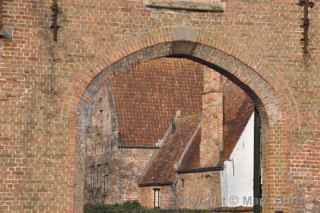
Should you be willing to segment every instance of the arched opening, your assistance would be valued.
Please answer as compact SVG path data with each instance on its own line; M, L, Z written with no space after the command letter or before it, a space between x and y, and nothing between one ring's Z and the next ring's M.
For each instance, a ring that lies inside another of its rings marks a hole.
M267 144L267 142L275 140L270 138L268 131L276 126L281 119L281 112L278 105L278 101L271 86L260 76L252 69L236 59L214 48L200 44L184 41L163 43L145 48L126 57L121 60L116 62L101 72L91 83L82 97L79 109L80 117L80 130L78 152L78 168L76 181L77 183L76 195L77 199L76 208L81 209L83 205L84 197L83 199L85 164L85 146L84 141L87 136L86 132L88 125L90 114L92 111L91 104L95 96L100 90L103 84L108 83L108 77L114 72L125 70L130 66L142 60L146 61L156 58L170 57L181 58L188 58L220 73L242 89L249 95L254 102L257 110L261 119L257 119L261 125L261 138L262 144ZM114 111L111 110L110 118L112 121L112 128L116 128L117 124ZM256 188L260 182L256 174ZM264 196L268 195L268 191L264 191ZM256 193L256 197L262 195ZM259 133L255 136L260 138ZM118 136L110 134L114 137ZM268 177L264 173L263 176ZM111 99L110 103L113 103Z

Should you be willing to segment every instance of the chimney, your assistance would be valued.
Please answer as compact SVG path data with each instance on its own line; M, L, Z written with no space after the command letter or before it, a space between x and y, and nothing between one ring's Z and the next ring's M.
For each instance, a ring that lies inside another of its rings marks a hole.
M208 167L217 166L220 159L220 153L222 149L223 139L223 102L222 79L220 74L213 70L205 66L203 74L203 83L202 106L201 140L200 147L200 167Z

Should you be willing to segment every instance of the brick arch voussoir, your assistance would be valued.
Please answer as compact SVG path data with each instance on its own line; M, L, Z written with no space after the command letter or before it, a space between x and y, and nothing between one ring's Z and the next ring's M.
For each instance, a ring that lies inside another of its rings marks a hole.
M248 89L257 97L253 97L258 105L260 105L264 107L266 111L268 111L269 122L276 123L283 119L281 107L282 100L277 96L274 88L266 79L252 68L246 64L235 57L228 54L222 51L211 46L200 44L193 53L193 57L199 58L217 66L222 70L221 72L228 77L238 79L240 84Z
M93 67L93 69L87 72L77 72L74 76L74 81L73 96L79 101L81 97L85 97L86 91L89 86L91 81L97 76L106 71L106 69L122 59L153 46L181 41L189 42L191 44L197 44L196 49L192 54L195 57L199 58L208 62L216 64L222 67L237 78L241 80L243 84L248 85L257 95L262 101L268 112L273 114L269 116L271 122L276 122L280 119L290 119L285 115L286 111L281 109L282 106L288 106L292 105L286 96L279 97L276 94L277 89L263 78L260 74L238 59L237 57L229 55L222 51L215 48L214 47L213 35L197 29L182 27L172 27L170 28L165 28L153 31L137 38L129 38L115 46L110 46L104 47L109 51L106 51L105 59ZM165 56L163 55L159 54L154 56L154 58Z

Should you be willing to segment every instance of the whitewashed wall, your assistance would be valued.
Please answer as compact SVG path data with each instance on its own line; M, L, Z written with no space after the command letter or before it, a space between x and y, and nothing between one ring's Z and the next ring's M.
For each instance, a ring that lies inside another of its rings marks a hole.
M224 161L224 170L221 174L221 183L222 201L223 206L233 207L236 206L253 206L253 180L254 176L253 172L254 168L253 160L254 152L254 112L250 118L239 140L228 161Z

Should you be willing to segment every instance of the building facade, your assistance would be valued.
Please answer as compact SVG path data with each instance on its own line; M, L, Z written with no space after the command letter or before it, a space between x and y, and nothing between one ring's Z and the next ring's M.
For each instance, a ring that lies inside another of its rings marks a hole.
M141 0L111 0L107 1L61 0L44 0L40 1L24 0L1 0L0 64L0 163L0 212L81 212L86 199L84 195L86 178L84 157L86 152L84 142L87 137L87 115L93 111L96 95L106 82L110 82L110 75L127 70L134 64L166 57L180 57L187 58L215 70L244 90L249 94L261 115L262 132L263 202L262 213L287 212L320 212L319 155L319 80L320 7L319 1L279 0L253 1L235 0L189 1ZM132 160L136 156L132 152L125 155ZM111 119L115 119L115 113L111 113Z
M221 195L222 184L220 176L223 169L223 163L229 156L235 147L246 124L253 111L253 103L243 90L230 81L206 67L189 60L167 58L154 60L137 64L125 72L111 76L110 81L101 88L95 97L93 107L87 120L86 133L86 180L85 191L87 203L99 203L114 204L132 201L138 201L144 206L149 208L180 209L186 208L193 209L216 209L223 206ZM252 184L253 177L250 172L245 179ZM245 153L252 163L253 161L253 152ZM253 191L253 186L243 186L249 190Z

